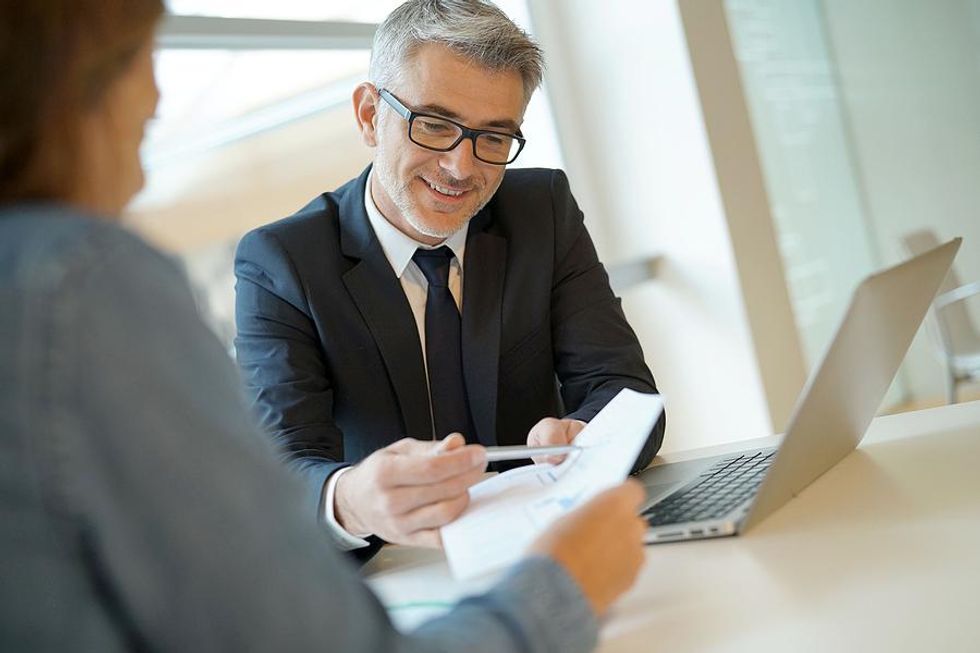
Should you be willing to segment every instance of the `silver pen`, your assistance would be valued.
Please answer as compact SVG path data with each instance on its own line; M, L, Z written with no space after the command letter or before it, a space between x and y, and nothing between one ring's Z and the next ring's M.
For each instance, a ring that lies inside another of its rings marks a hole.
M551 446L539 446L535 447L521 446L496 446L486 447L487 457L487 462L493 462L529 458L533 456L559 455L568 454L581 449L581 447L574 445L555 445Z

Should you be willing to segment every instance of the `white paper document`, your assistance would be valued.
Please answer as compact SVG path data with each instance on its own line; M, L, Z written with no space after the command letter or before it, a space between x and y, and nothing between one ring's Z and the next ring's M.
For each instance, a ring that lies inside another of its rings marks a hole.
M458 519L441 529L442 540L452 574L459 579L473 578L516 562L536 537L554 521L604 490L619 484L625 479L663 409L662 397L624 389L582 430L573 442L583 449L570 455L559 465L534 465L513 469L483 481L470 489L471 504Z

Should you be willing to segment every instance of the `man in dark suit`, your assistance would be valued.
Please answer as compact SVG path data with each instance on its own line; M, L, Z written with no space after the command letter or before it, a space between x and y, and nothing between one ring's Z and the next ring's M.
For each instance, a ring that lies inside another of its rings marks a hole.
M311 506L322 515L342 547L366 547L368 535L405 543L438 545L438 529L465 509L468 489L484 471L468 446L567 443L623 388L656 393L655 383L596 254L564 174L551 169L505 170L524 146L520 127L527 102L541 78L541 52L534 43L492 4L457 0L412 0L395 11L379 28L372 54L371 78L354 91L354 111L364 143L376 150L373 165L336 191L319 196L293 216L249 233L241 242L236 259L238 358L262 420L308 478ZM645 468L661 445L664 423L661 419L635 465Z

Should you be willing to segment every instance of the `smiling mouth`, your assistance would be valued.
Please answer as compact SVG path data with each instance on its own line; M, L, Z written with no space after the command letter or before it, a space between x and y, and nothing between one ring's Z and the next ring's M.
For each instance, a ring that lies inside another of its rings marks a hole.
M447 199L457 199L469 191L469 189L454 189L431 182L421 177L420 178L428 188L439 196L441 196Z

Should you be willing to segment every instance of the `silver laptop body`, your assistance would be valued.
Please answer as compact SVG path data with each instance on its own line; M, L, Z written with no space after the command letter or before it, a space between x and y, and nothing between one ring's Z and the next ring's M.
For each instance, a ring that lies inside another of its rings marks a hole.
M958 238L898 265L867 277L858 285L842 321L821 362L804 387L779 448L751 449L722 456L658 466L644 471L640 476L648 491L648 507L642 512L649 525L645 541L652 543L733 535L757 524L854 450L871 422L962 242Z

